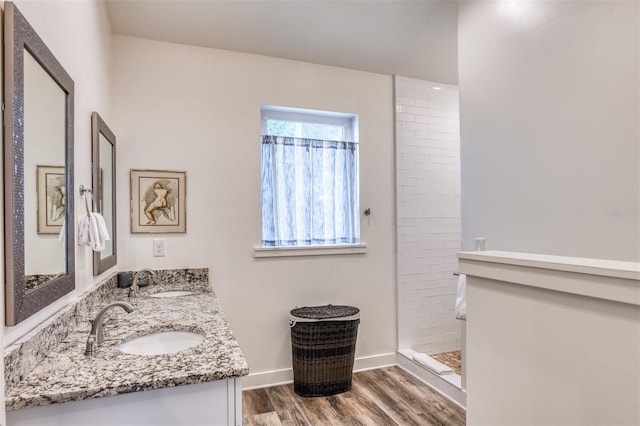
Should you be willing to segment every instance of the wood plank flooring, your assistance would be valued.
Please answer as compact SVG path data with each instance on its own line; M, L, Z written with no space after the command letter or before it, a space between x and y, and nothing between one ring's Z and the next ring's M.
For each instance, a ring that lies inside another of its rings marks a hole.
M464 425L466 420L466 412L461 408L447 399L413 376L396 366L395 366L353 374L352 390L341 394L324 397L301 397L294 393L292 384L253 390L243 392L243 425L248 426L357 426Z

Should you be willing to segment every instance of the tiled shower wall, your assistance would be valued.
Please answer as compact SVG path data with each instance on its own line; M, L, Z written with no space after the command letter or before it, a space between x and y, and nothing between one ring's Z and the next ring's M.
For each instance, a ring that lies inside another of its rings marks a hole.
M396 128L397 240L399 338L399 349L409 348L429 354L461 349L461 321L455 319L454 309L457 285L457 264L456 253L461 249L459 92L457 87L397 76L395 80Z

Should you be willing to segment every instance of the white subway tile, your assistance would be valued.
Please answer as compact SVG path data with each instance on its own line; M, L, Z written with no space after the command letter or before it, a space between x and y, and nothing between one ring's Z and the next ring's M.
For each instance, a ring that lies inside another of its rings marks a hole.
M460 142L460 134L457 132L453 133L442 133L443 139L449 141ZM417 131L416 133L416 138L417 136Z
M454 157L439 155L433 155L428 157L431 162L442 164L459 164L460 162L460 158L458 157Z
M429 115L415 115L415 121L421 123L426 123L436 125L451 126L456 129L458 128L459 119L457 118L440 117Z
M459 174L461 170L461 168L460 164L447 164L443 165L443 170L446 171L457 172L455 173ZM458 188L455 189L457 189L459 188L459 184L458 183Z
M448 126L440 124L429 124L429 131L435 133L445 133L449 134L456 135L460 132L457 126Z
M429 271L429 273L418 273L417 279L427 281L439 281L443 280L450 279L452 273L446 272L435 272ZM430 303L440 303L432 298L431 297Z
M412 138L416 138L416 132L413 130L398 128L396 130L396 136L400 138L405 138L403 137Z
M415 115L405 112L407 107L402 108L403 112L396 114L396 119L397 121L406 122L412 122L416 119Z
M460 327L454 320L453 304L458 281L451 273L457 270L457 252L460 248L459 165L459 122L458 89L453 86L396 76L396 104L401 106L401 110L396 116L397 210L399 327L399 344L437 351L459 345ZM433 90L434 86L442 87L439 91ZM450 328L452 324L458 327L454 331Z
M460 149L459 145L454 147L444 148L442 150L442 155L447 156L449 156L457 158L459 164L460 154Z
M419 131L429 131L432 125L430 124L423 123L410 121L404 121L401 123L403 129L409 129Z
M417 115L427 115L429 111L428 108L424 107L406 106L408 107L403 107L403 112L405 113Z
M425 146L426 147L415 147L415 152L419 154L430 155L443 155L443 148L437 148Z
M445 226L449 226L453 225L457 226L459 231L461 225L461 221L460 217L457 217L453 218L433 218L429 220L429 223L434 226L439 225ZM418 223L413 223L414 225L418 225Z
M444 166L444 164L438 164L430 162L429 162L428 158L426 158L422 161L416 161L414 165L415 165L415 170L430 171L439 171L443 170ZM420 181L419 184L421 183Z

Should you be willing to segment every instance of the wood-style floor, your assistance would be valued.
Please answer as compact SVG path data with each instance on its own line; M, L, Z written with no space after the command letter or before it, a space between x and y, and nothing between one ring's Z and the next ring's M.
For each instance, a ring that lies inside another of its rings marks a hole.
M301 397L294 393L292 384L253 390L243 391L243 425L248 426L268 426L275 425L298 426L347 426L358 425L375 426L408 425L464 425L466 418L465 411L398 366L356 373L353 377L352 391L325 397Z

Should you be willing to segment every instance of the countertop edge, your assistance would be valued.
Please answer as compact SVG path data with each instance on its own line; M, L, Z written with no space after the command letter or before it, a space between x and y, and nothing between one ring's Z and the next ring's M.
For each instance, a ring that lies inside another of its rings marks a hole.
M19 397L7 397L5 401L5 406L7 411L12 411L75 401L79 401L145 391L196 384L243 377L249 374L248 366L228 372L190 376L183 378L176 378L154 381L143 383L138 382L113 388L100 386L92 389L83 389L82 393L75 391L66 393L44 394L29 398Z

